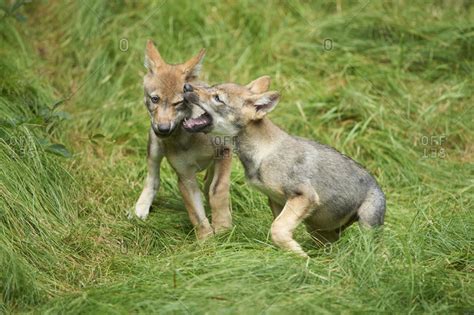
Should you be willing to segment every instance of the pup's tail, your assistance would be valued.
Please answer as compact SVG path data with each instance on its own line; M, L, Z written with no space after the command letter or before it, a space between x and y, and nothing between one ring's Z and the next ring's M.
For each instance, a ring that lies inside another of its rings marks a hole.
M371 227L377 227L383 225L384 221L385 214L386 208L386 202L384 193L378 185L374 185L369 191L365 200L359 208L357 212L359 218L359 222L362 226Z

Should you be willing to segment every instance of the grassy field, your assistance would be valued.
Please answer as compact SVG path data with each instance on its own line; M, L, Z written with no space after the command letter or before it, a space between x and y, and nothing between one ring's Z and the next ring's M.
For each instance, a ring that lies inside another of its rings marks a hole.
M0 291L0 312L97 313L240 313L244 314L371 313L474 313L474 204L474 132L473 125L474 7L471 1L321 1L317 3L285 1L257 2L210 1L202 4L196 1L78 1L1 1L0 22ZM376 177L387 196L387 214L382 244L375 244L354 224L337 244L321 249L316 248L302 227L296 235L312 258L308 261L274 248L268 234L272 216L265 197L247 186L240 163L234 163L231 188L234 230L202 243L197 243L177 188L175 175L166 161L162 166L162 187L147 221L126 219L140 193L145 176L146 135L149 121L143 102L142 86L144 45L147 38L154 38L164 58L173 64L186 60L204 46L208 50L201 77L211 83L230 81L245 83L265 73L273 78L272 88L282 92L281 102L270 118L290 133L327 143L365 165Z

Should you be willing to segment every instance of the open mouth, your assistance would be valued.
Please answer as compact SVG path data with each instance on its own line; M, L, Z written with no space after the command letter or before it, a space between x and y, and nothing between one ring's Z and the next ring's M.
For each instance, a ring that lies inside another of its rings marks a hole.
M212 118L210 114L209 114L198 105L194 105L196 106L193 106L193 110L191 118L184 119L183 123L183 127L187 130L193 132L199 132L203 130L208 126L212 125Z

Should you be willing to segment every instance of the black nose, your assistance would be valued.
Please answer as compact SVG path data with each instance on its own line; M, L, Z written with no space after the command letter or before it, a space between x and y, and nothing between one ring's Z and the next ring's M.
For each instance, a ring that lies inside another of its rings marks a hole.
M170 127L171 127L169 123L164 123L166 124L158 124L158 130L162 133L169 133L170 129Z
M153 130L156 132L154 133L165 135L165 134L169 134L171 130L171 124L169 123L164 123L162 124L152 124Z
M184 93L189 92L193 92L193 88L191 84L187 83L186 84L185 82L184 87L183 89Z

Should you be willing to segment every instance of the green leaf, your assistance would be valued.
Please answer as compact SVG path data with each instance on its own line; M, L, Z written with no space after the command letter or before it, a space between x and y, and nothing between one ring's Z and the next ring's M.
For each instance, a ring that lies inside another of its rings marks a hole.
M28 124L37 125L42 125L44 123L44 119L43 118L39 116L34 116L36 117L30 118L27 122Z
M45 138L37 138L38 144L39 144L43 147L47 146L48 144L49 146L49 140Z
M16 17L17 21L22 22L26 22L27 18L23 15L19 13L15 14L15 19Z
M105 138L105 135L98 133L100 134L89 135L89 139L94 145L98 145L99 144L97 140L100 140Z
M50 109L46 108L41 108L38 114L38 115L46 120L48 120L50 118L52 111Z
M67 158L73 157L72 156L72 154L68 151L64 145L60 144L52 144L52 145L47 146L45 150L50 153Z
M56 117L62 119L67 120L71 119L71 115L69 113L62 111L56 111L58 112L53 112L51 115L51 117Z
M95 134L90 138L93 139L97 139L95 140L105 138L105 135L101 134Z

